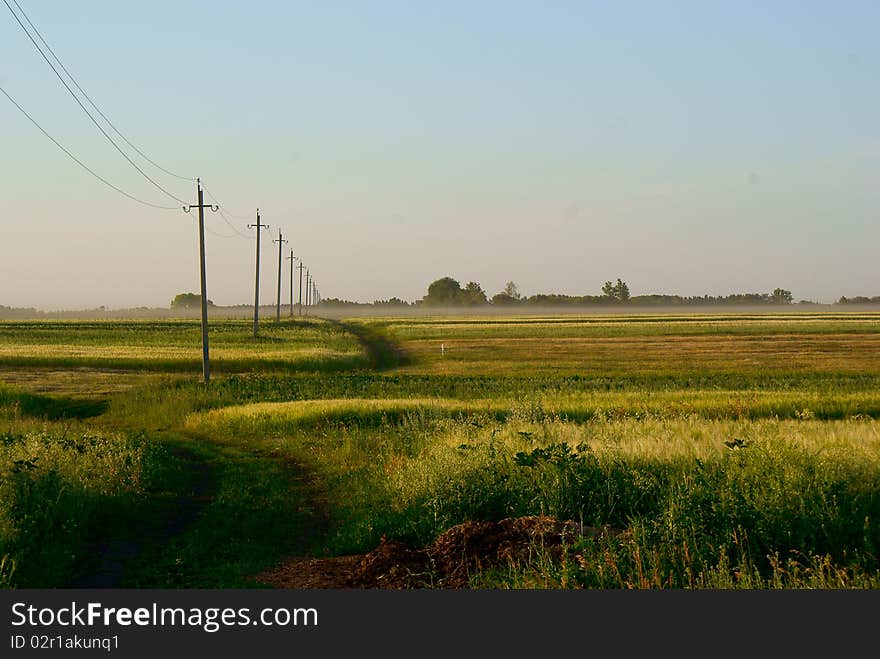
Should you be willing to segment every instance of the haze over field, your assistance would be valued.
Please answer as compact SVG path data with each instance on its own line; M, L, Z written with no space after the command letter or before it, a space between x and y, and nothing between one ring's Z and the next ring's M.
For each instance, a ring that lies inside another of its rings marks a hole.
M230 214L251 217L258 205L271 229L262 242L262 303L274 302L277 227L319 280L322 296L365 301L396 296L410 301L423 296L428 283L444 275L480 282L491 296L513 279L524 293L599 294L602 281L623 276L634 293L723 294L785 287L797 298L830 302L842 295L880 295L876 258L880 169L880 94L875 81L880 52L875 34L880 8L875 2L673 3L466 3L149 2L145 3L19 1L75 78L125 135L165 169L202 179ZM102 185L61 153L6 98L0 97L0 305L46 308L166 306L175 294L199 289L195 213L142 207ZM0 85L52 135L113 184L154 203L180 207L139 176L103 138L67 93L4 6L0 26ZM254 244L208 212L208 296L220 306L252 301ZM132 156L176 197L195 203L195 185L169 176ZM245 219L232 219L238 231L251 235Z

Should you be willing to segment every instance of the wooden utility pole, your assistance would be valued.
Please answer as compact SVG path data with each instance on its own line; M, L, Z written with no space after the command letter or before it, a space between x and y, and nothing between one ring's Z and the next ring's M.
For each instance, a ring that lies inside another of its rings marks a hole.
M283 264L282 252L283 244L289 242L283 239L281 230L279 228L279 239L272 241L277 242L279 246L278 259L277 290L276 315L276 322L280 322L280 311L281 289L282 263Z
M256 214L256 224L249 224L247 228L256 228L256 245L255 286L254 309L253 334L255 339L258 334L259 300L259 285L260 263L260 230L264 228L268 229L270 225L261 224L260 219L260 213L258 208Z
M311 282L309 271L307 268L306 273L306 315L308 315L309 311L308 309L310 300L309 296L310 294L310 280Z
M289 289L290 295L290 302L289 309L290 317L293 318L294 314L294 280L295 262L296 258L292 249L290 251L290 255L288 258L290 261L290 285Z
M299 301L299 315L302 316L303 312L302 306L303 304L302 296L303 280L303 270L304 266L301 259L299 259L299 293L298 297Z
M203 204L203 191L198 177L197 180L197 193L198 205L183 206L183 210L188 213L193 207L198 208L199 220L199 242L200 264L201 308L201 321L203 378L205 383L209 383L210 375L207 304L205 250L204 208L209 208L214 212L219 211L219 206Z

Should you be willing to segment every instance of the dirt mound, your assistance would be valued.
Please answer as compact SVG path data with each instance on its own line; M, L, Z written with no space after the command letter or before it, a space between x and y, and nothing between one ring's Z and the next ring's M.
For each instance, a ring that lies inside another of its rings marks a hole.
M562 553L564 544L570 544L583 530L574 522L564 522L548 516L534 516L530 517L507 518L497 522L467 522L453 527L441 534L427 549L445 588L467 588L469 574L478 570L527 560L539 548L557 559Z
M390 541L383 537L378 547L362 557L355 568L350 580L351 586L365 588L387 588L394 589L431 586L431 573L429 555L423 550L412 550L402 543L395 541Z
M261 577L261 581L278 587L371 588L467 588L470 575L476 571L528 560L538 549L553 558L560 558L565 547L579 537L615 536L623 533L618 529L589 527L547 516L531 516L505 519L497 522L468 521L448 529L429 545L420 549L412 549L400 542L383 538L378 547L365 555L326 559L307 559L288 564ZM313 573L325 571L333 578L323 578Z

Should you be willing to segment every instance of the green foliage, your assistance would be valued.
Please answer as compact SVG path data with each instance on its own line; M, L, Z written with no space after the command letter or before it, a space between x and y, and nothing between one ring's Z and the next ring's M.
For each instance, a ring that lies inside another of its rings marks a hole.
M856 304L880 304L880 296L874 296L870 297L864 296L856 296L849 298L842 296L837 302L838 305Z
M0 582L6 579L12 587L55 587L64 584L73 577L79 564L87 559L90 542L106 533L107 529L138 513L161 451L146 444L141 437L92 431L85 428L71 431L68 427L45 427L40 430L5 434L0 445L0 553L5 567L0 567Z
M522 297L515 282L511 281L508 281L505 286L504 290L494 295L491 300L492 304L501 306L506 305L513 305L518 304L522 301Z
M778 304L783 305L792 304L793 300L793 296L791 292L781 288L777 288L770 294L770 302L773 304Z
M170 307L174 309L197 309L201 308L201 295L192 293L181 293L176 295L171 302ZM206 302L209 307L215 306L213 302L210 299Z
M613 301L623 303L629 301L630 295L628 285L619 278L618 278L615 284L607 280L602 288L603 295Z
M472 281L467 283L467 284L460 294L460 304L467 306L476 306L488 304L488 300L486 294L478 283Z
M428 287L427 293L423 298L422 303L428 306L454 306L458 304L461 298L462 289L460 283L451 277L447 276L432 282Z
M445 277L430 283L427 293L422 300L422 304L429 306L478 306L488 304L488 300L485 292L477 282L469 281L463 289L459 282L450 277Z

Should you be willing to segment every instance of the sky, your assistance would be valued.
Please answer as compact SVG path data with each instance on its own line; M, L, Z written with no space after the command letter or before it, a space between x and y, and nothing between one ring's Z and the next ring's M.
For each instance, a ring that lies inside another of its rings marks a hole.
M362 301L421 298L430 282L444 276L480 283L490 296L514 280L522 293L600 294L603 282L621 277L633 293L722 294L789 289L796 299L832 302L842 295L880 295L880 221L879 3L871 1L467 2L344 2L155 0L151 2L17 0L66 67L112 123L145 154L171 173L201 179L227 215L206 213L207 297L221 305L253 303L255 209L270 227L261 240L261 303L272 304L276 294L278 229L315 278L322 296ZM179 207L196 201L196 183L171 176L146 162L105 126L131 159L174 198L153 186L106 140L57 79L4 5L0 2L0 86L72 154L124 192L171 210L146 207L111 189L78 167L0 94L0 305L46 309L166 307L177 292L199 291L197 215ZM288 300L288 261L284 262L282 300Z

